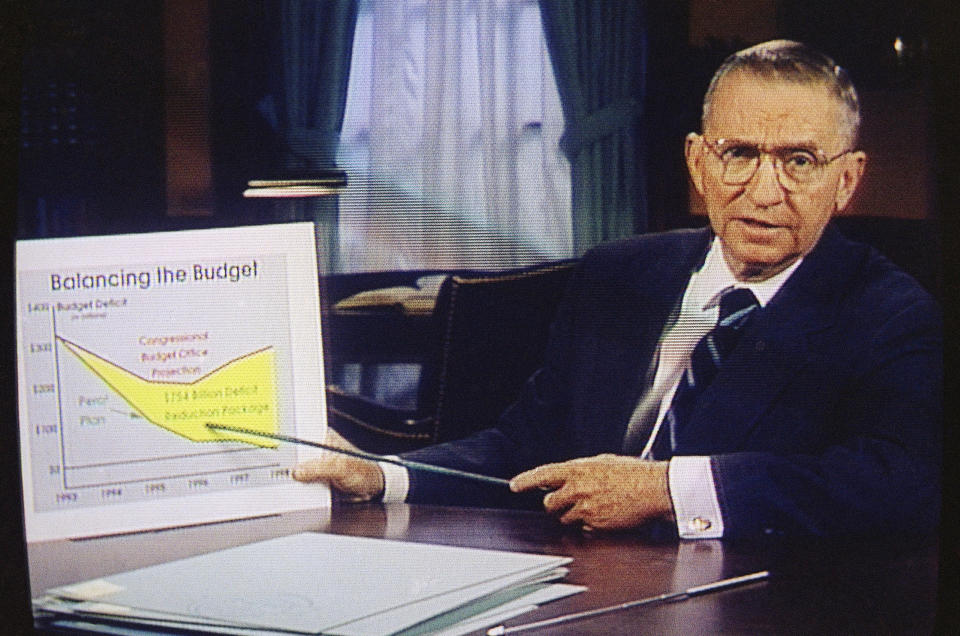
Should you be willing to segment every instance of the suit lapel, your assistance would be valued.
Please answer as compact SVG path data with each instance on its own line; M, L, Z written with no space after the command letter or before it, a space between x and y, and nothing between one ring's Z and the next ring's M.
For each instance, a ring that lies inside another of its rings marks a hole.
M599 357L609 364L610 374L595 384L596 395L606 397L598 399L615 406L616 411L607 415L613 419L589 426L598 452L619 451L631 416L652 377L650 371L664 327L681 298L692 271L700 265L708 250L712 234L707 229L682 235L678 241L663 242L655 249L643 251L644 258L634 261L622 275L631 284L632 292L616 301L625 311L616 319L618 335L605 339L608 351ZM618 422L617 426L610 426L610 421Z
M836 319L837 307L850 276L857 266L853 252L836 231L829 226L818 244L769 303L755 315L738 344L709 388L705 391L685 428L677 450L679 454L711 454L719 449L736 450L770 408L784 388L812 359L808 343L810 334L829 327Z

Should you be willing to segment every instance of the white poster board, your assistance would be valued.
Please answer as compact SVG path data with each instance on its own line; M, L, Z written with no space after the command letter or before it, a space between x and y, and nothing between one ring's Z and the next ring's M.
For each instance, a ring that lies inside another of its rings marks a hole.
M208 421L321 441L325 435L326 413L314 227L310 222L277 225L110 236L18 241L15 249L20 443L27 541L32 542L154 529L329 506L329 492L323 487L293 482L290 469L320 450L249 436L244 442L205 427Z

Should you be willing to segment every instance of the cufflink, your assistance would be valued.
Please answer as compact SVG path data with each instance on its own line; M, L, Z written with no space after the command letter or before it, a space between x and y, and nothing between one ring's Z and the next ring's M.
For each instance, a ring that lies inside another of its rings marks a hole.
M688 529L695 532L703 532L709 529L712 525L711 521L707 519L700 517L695 517L688 522Z

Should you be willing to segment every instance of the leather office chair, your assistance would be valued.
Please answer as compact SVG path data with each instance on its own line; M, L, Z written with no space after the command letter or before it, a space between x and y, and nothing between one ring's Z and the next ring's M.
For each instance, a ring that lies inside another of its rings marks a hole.
M423 354L415 409L395 408L332 385L327 390L329 422L332 427L359 447L371 452L392 453L459 438L496 423L499 414L517 397L524 382L540 364L552 320L575 261L565 260L506 272L453 274L441 285L428 328L430 342Z

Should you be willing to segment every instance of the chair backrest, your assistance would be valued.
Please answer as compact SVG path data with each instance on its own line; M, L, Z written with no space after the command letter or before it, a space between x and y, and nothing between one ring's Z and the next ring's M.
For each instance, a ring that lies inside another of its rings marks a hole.
M442 343L432 362L425 365L419 388L419 411L432 412L435 442L457 439L494 424L502 411L516 399L524 382L541 363L551 323L576 260L553 262L525 269L484 275L452 275L440 289L434 315Z

